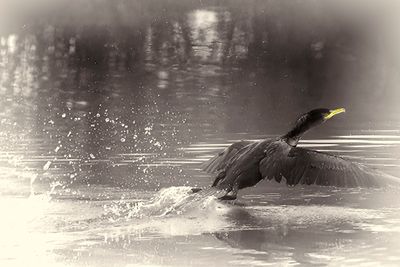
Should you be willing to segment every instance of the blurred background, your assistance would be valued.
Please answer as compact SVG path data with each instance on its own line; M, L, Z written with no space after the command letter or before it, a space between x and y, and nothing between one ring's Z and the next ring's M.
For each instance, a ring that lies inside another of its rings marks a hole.
M338 154L380 168L393 175L399 174L400 112L400 61L399 2L391 1L195 0L69 0L34 0L28 1L1 1L0 10L0 197L7 200L45 194L55 199L96 200L128 198L138 192L149 198L159 189L174 186L208 186L213 178L200 172L200 164L234 141L242 139L258 139L285 133L300 114L319 107L333 108L345 107L347 112L307 135L303 145ZM70 211L64 217L79 216L76 212ZM47 221L40 226L54 224Z
M336 127L351 129L391 128L398 129L399 63L398 3L392 2L356 1L204 1L101 1L3 1L0 45L1 143L4 160L16 159L28 166L46 165L47 161L58 163L47 167L71 169L62 171L67 183L80 180L122 184L121 179L113 180L113 168L105 167L124 160L133 160L132 154L142 158L141 153L157 153L163 155L196 140L206 140L212 137L223 137L232 133L267 134L283 134L299 114L318 107L346 107L346 116L329 123L330 130ZM125 186L136 183L130 179ZM97 172L108 172L99 177Z

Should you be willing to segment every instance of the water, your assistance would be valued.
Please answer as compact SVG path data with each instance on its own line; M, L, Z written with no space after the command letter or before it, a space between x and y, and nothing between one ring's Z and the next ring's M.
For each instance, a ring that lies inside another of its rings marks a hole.
M397 189L346 189L296 186L292 188L270 182L262 182L255 187L242 190L236 202L221 202L211 197L194 200L189 188L210 186L213 177L200 171L200 164L233 142L243 139L256 140L284 133L299 114L315 107L345 107L347 111L306 135L300 146L340 155L348 159L366 164L400 177L400 133L398 77L397 24L397 14L389 3L369 5L282 1L106 1L40 2L23 8L16 2L10 3L0 28L0 207L0 266L24 266L33 264L45 266L197 266L378 265L397 266L400 262L398 243L400 236L400 202Z

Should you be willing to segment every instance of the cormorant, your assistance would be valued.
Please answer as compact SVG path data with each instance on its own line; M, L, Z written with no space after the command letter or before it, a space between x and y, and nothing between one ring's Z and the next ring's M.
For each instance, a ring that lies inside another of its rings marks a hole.
M345 108L332 109L315 109L300 116L291 130L284 135L276 138L262 140L257 142L249 141L242 141L234 143L223 151L205 163L202 168L209 173L218 173L212 185L213 192L215 188L221 193L219 198L227 200L236 199L238 190L256 185L262 179L274 180L278 182L285 181L290 187L298 184L345 187L378 187L390 184L400 185L400 179L369 168L361 164L348 161L340 157L299 147L296 146L303 134L310 129L325 122L338 114L345 112Z

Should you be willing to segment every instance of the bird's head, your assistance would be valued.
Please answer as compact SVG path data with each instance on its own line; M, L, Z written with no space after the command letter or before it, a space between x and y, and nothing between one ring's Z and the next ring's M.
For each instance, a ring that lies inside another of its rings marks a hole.
M284 137L287 143L295 147L302 134L303 134L310 129L323 123L338 114L345 112L345 108L330 109L322 108L318 108L320 109L315 109L308 112L300 116L296 121L294 126L292 130L287 133Z
M322 108L318 108L320 109L315 109L308 112L300 116L297 120L295 124L295 127L299 127L305 129L306 132L309 129L319 125L330 119L336 115L345 112L345 108L330 109Z

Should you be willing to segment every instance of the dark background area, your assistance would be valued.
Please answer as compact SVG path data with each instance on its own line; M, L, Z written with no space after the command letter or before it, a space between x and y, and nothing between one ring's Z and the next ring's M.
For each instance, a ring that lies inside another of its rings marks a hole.
M2 122L2 145L5 151L13 151L38 169L49 161L53 164L49 171L58 171L69 180L100 183L112 181L114 176L128 177L127 185L135 184L128 174L152 172L157 169L146 160L161 158L179 158L181 148L194 142L226 138L236 134L243 134L240 138L283 134L299 114L318 107L346 107L347 113L319 130L321 136L345 129L347 133L362 129L398 129L399 67L397 8L396 2L340 1L112 1L91 0L87 1L61 1L3 2L0 50L0 111ZM170 164L160 172L179 178L181 169ZM113 181L118 184L125 179L117 178ZM134 163L148 164L138 168ZM66 172L61 165L69 166Z

